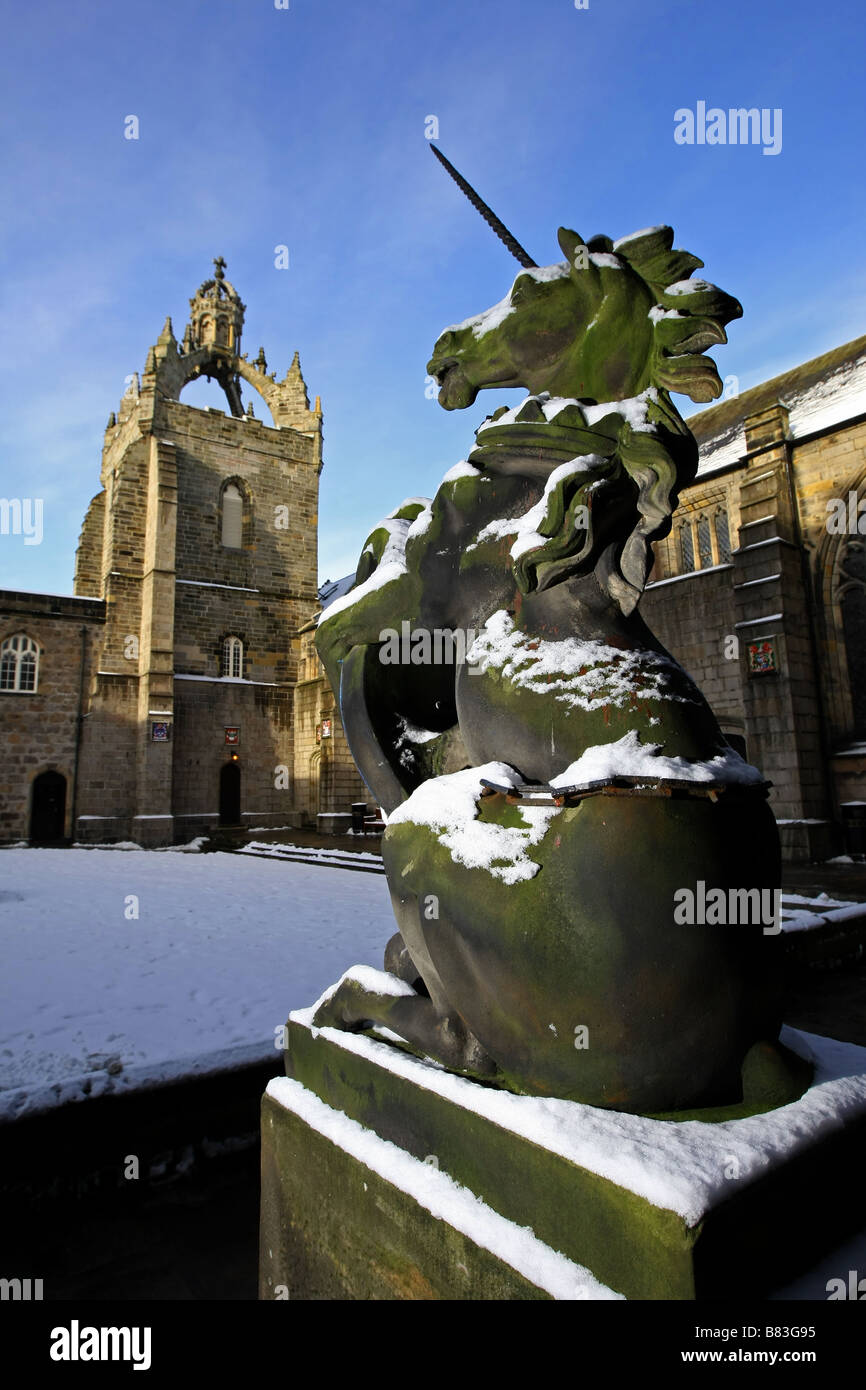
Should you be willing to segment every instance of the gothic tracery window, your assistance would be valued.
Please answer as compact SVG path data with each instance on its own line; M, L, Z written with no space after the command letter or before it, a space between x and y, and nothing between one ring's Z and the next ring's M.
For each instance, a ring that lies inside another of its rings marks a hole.
M6 638L0 646L0 692L36 693L38 681L39 649L35 641L23 633L19 633Z
M243 675L243 644L238 637L232 635L225 638L223 644L222 676L240 680Z
M709 520L705 515L699 519L697 527L698 549L700 561L700 567L704 569L712 566L713 562L711 533Z
M720 508L715 515L714 521L717 545L718 563L723 564L731 563L732 553L728 518L724 509Z
M695 556L691 525L687 522L680 526L681 573L686 573L695 570Z

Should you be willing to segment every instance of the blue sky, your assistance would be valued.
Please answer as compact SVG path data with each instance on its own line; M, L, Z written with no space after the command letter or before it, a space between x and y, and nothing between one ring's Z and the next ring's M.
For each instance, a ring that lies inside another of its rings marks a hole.
M0 262L3 404L0 427L3 496L44 498L44 541L27 547L22 536L0 536L0 586L71 593L74 553L85 506L97 489L104 423L170 313L180 338L191 296L220 253L247 307L244 347L253 358L261 343L280 377L297 347L311 395L321 394L326 431L320 514L320 577L346 573L372 525L407 495L432 494L441 475L471 448L474 428L489 411L520 392L484 392L469 410L447 413L425 395L425 364L441 328L490 306L505 294L518 267L426 150L425 117L438 117L440 145L541 265L559 260L558 225L616 237L659 221L672 223L678 244L703 257L708 278L739 298L745 309L715 360L745 388L866 331L864 254L863 59L866 31L862 0L836 0L824 8L802 0L590 0L586 11L565 0L291 0L284 11L269 0L152 0L147 5L51 0L36 6L6 4L3 21ZM760 146L685 146L674 143L674 111L702 102L718 107L782 108L782 150L765 156ZM195 385L183 394L191 404L225 404L218 389ZM140 139L124 140L124 118L139 116ZM274 247L289 246L289 270L274 268Z

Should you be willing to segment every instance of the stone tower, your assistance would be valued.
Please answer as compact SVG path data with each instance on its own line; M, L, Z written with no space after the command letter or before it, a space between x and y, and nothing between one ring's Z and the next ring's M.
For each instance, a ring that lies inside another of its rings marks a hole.
M210 830L219 822L251 825L288 824L295 820L293 700L301 652L300 632L317 612L317 506L323 419L318 398L311 411L297 352L282 381L268 371L263 349L252 365L240 350L245 308L217 257L214 272L190 301L190 320L179 346L169 318L149 353L141 379L135 375L105 431L100 491L88 507L77 554L75 593L105 601L105 639L83 725L76 834L91 840L129 837L144 845L163 844ZM227 396L228 413L181 404L185 385L201 375L216 379ZM272 412L273 426L260 422L242 400L243 383L257 392Z

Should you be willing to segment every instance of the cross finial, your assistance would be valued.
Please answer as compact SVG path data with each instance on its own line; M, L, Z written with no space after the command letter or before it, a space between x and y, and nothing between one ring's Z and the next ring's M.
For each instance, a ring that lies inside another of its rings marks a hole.
M220 256L212 259L215 267L215 278L221 281L224 277L224 273L227 262Z

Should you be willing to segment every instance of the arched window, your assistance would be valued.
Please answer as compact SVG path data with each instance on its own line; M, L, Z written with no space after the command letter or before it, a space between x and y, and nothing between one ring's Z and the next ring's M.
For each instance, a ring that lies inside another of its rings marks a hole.
M36 693L38 683L39 647L35 641L24 634L19 633L6 638L0 645L0 692Z
M223 489L222 500L222 543L223 547L238 549L242 548L243 538L243 497L239 488L234 483L230 483Z
M695 568L695 558L691 524L687 522L680 527L680 540L682 573L692 572Z
M854 718L854 735L858 740L866 737L866 545L858 538L851 541L842 562L842 571L845 578L841 601L842 620Z
M222 676L238 679L243 677L243 644L237 636L229 636L224 639L223 646L223 663Z
M727 515L724 510L720 509L715 514L715 528L717 544L718 560L720 564L730 563L732 554L729 527Z
M697 530L700 565L702 569L711 567L713 563L710 522L706 516L702 516L698 522Z

